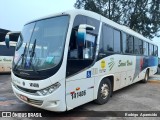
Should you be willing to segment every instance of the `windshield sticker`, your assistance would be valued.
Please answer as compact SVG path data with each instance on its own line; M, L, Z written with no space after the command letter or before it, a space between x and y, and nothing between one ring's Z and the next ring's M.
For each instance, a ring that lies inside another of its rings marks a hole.
M25 68L29 68L30 66L30 60L27 59L25 63Z
M47 63L52 64L54 59L54 57L47 57L46 60Z
M87 75L86 76L87 78L91 78L91 71L87 71Z

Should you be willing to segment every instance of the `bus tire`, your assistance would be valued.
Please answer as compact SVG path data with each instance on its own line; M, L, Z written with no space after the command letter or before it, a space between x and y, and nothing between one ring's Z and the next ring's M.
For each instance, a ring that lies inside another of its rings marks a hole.
M149 78L149 71L147 70L145 74L145 76L143 80L142 81L143 83L147 83Z
M100 83L98 90L97 99L96 98L95 102L100 105L107 103L111 95L112 91L111 92L112 89L110 80L107 78L105 79L103 79Z

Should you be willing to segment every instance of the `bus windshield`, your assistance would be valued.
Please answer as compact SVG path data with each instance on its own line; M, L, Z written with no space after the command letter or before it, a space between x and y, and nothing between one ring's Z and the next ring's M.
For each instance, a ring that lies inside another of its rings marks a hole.
M62 58L65 41L66 36L68 27L69 20L69 16L58 16L60 17L48 18L50 19L45 19L27 24L28 25L25 25L18 40L15 53L14 62L14 68L19 70L22 69L25 71L33 71L34 69L37 71L45 70L53 68L59 64Z

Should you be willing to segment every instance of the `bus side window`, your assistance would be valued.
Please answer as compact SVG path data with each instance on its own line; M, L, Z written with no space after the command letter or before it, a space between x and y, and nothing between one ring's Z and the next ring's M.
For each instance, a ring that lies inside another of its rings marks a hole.
M131 35L127 35L126 41L127 45L126 43L127 49L126 53L133 53L133 37Z
M154 55L157 56L158 56L158 47L156 46L154 46Z
M116 30L114 30L114 52L118 53L121 52L121 48L120 45L121 47L120 36L120 31Z
M113 52L113 28L110 27L104 24L103 23L102 29L100 41L100 44L99 48L100 46L99 51L101 55L101 53L106 54L108 52Z
M143 41L139 39L139 50L141 55L143 55Z
M123 53L128 53L129 50L127 49L126 38L127 37L125 33L123 31L122 36L122 45Z
M141 54L142 56L142 43L143 45L142 40L139 39L135 37L134 38L134 54Z
M143 55L149 56L148 55L148 43L147 42L143 42Z
M133 37L132 36L127 34L123 32L122 35L122 43L123 53L131 53L132 55L133 51Z
M153 54L153 45L151 44L149 44L149 55L152 56Z

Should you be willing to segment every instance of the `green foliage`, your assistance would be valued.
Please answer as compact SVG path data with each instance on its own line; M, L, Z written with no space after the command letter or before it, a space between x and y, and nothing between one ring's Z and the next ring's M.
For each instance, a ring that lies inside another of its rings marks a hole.
M149 38L154 38L152 37L156 36L160 37L160 35L158 35L158 33L160 30L160 0L77 0L75 4L75 8L89 10L100 14L120 24L121 24L125 25Z

